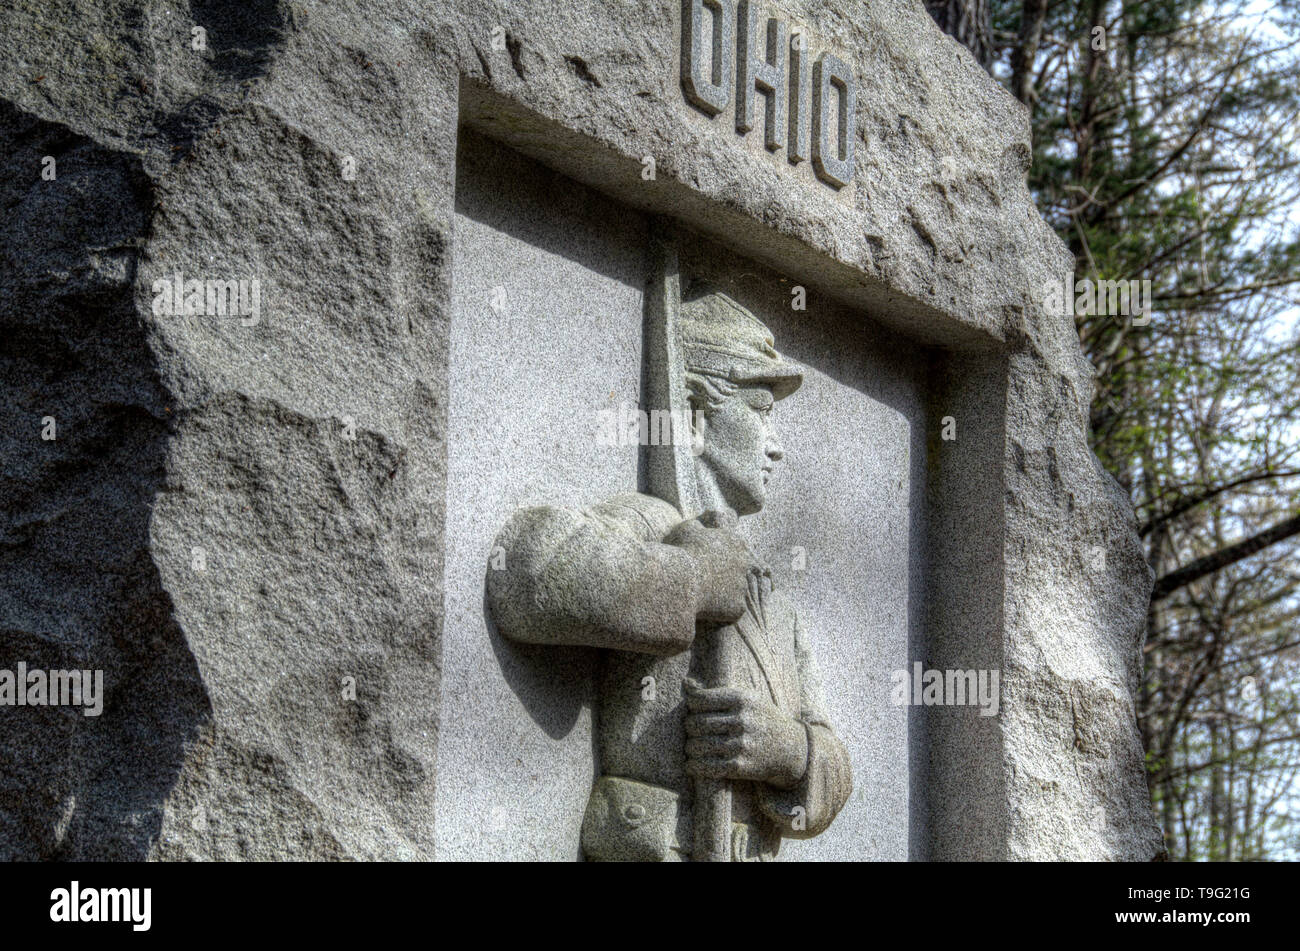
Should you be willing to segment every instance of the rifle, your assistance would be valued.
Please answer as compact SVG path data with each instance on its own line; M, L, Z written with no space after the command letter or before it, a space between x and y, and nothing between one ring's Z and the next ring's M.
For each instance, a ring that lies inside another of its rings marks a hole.
M677 507L684 520L700 515L699 493L689 435L690 406L684 381L685 369L678 328L681 299L681 278L676 245L669 222L659 219L652 221L650 238L651 278L647 292L644 351L646 410L669 410L673 433L668 445L646 446L648 492ZM732 789L728 781L697 778L694 783L693 826L693 859L697 861L731 861ZM731 679L730 627L698 624L693 649L698 672L709 686L725 686Z

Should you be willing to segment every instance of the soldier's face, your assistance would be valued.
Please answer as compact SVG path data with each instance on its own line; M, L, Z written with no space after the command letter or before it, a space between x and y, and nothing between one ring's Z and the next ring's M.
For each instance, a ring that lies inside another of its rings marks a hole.
M773 426L774 399L770 388L764 385L744 386L707 415L701 424L702 449L697 462L703 469L701 475L712 479L726 503L740 515L752 514L763 508L768 480L777 462L784 455Z

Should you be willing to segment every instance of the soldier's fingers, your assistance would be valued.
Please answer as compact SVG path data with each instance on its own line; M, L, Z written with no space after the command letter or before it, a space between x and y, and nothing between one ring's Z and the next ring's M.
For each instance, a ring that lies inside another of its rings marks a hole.
M742 724L738 714L734 712L712 713L690 714L685 719L685 728L688 736L717 734L730 735L742 732Z
M708 510L699 516L700 523L712 528L734 530L738 523L738 517L734 511L725 508L717 510Z
M693 776L712 779L724 779L733 778L734 762L731 758L710 757L708 758L689 758L686 763L686 772Z
M695 713L715 711L720 712L738 709L742 703L742 697L739 691L733 688L722 687L718 688L700 688L696 690L688 690L685 698L690 712Z
M728 758L739 754L741 750L741 741L739 737L701 736L687 739L685 745L686 755L690 758Z

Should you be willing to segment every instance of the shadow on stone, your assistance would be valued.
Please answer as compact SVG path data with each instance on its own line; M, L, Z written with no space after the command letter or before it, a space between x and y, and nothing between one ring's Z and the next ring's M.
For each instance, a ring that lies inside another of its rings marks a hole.
M163 481L170 428L168 400L133 297L139 243L146 233L152 189L137 157L105 148L65 129L0 103L0 154L6 156L0 181L0 285L1 444L6 464L0 478L0 668L103 670L103 714L90 718L75 708L0 706L0 859L134 860L148 858L159 836L165 799L175 785L186 748L212 713L194 658L174 621L171 604L149 550L152 506ZM47 180L40 175L47 155L58 173Z
M595 652L587 648L524 644L507 640L498 630L489 610L485 591L483 602L484 620L494 653L506 682L532 718L552 739L560 739L568 735L574 727L584 706L589 703L596 661Z

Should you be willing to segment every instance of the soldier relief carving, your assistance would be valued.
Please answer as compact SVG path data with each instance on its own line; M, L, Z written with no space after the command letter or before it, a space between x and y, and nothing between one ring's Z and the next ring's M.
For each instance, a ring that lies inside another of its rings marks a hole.
M683 287L673 241L661 227L652 242L654 271L646 300L644 405L677 423L667 444L643 447L644 492L628 492L581 508L581 486L574 486L575 507L533 506L515 511L497 537L505 565L486 572L487 606L501 634L520 643L600 647L597 729L598 771L583 818L580 848L589 861L763 861L775 858L783 838L809 838L825 832L853 790L849 758L823 708L820 679L807 631L786 594L774 586L772 571L737 532L738 519L760 511L783 454L775 426L779 402L797 393L803 369L779 355L768 327L732 297L700 281Z

